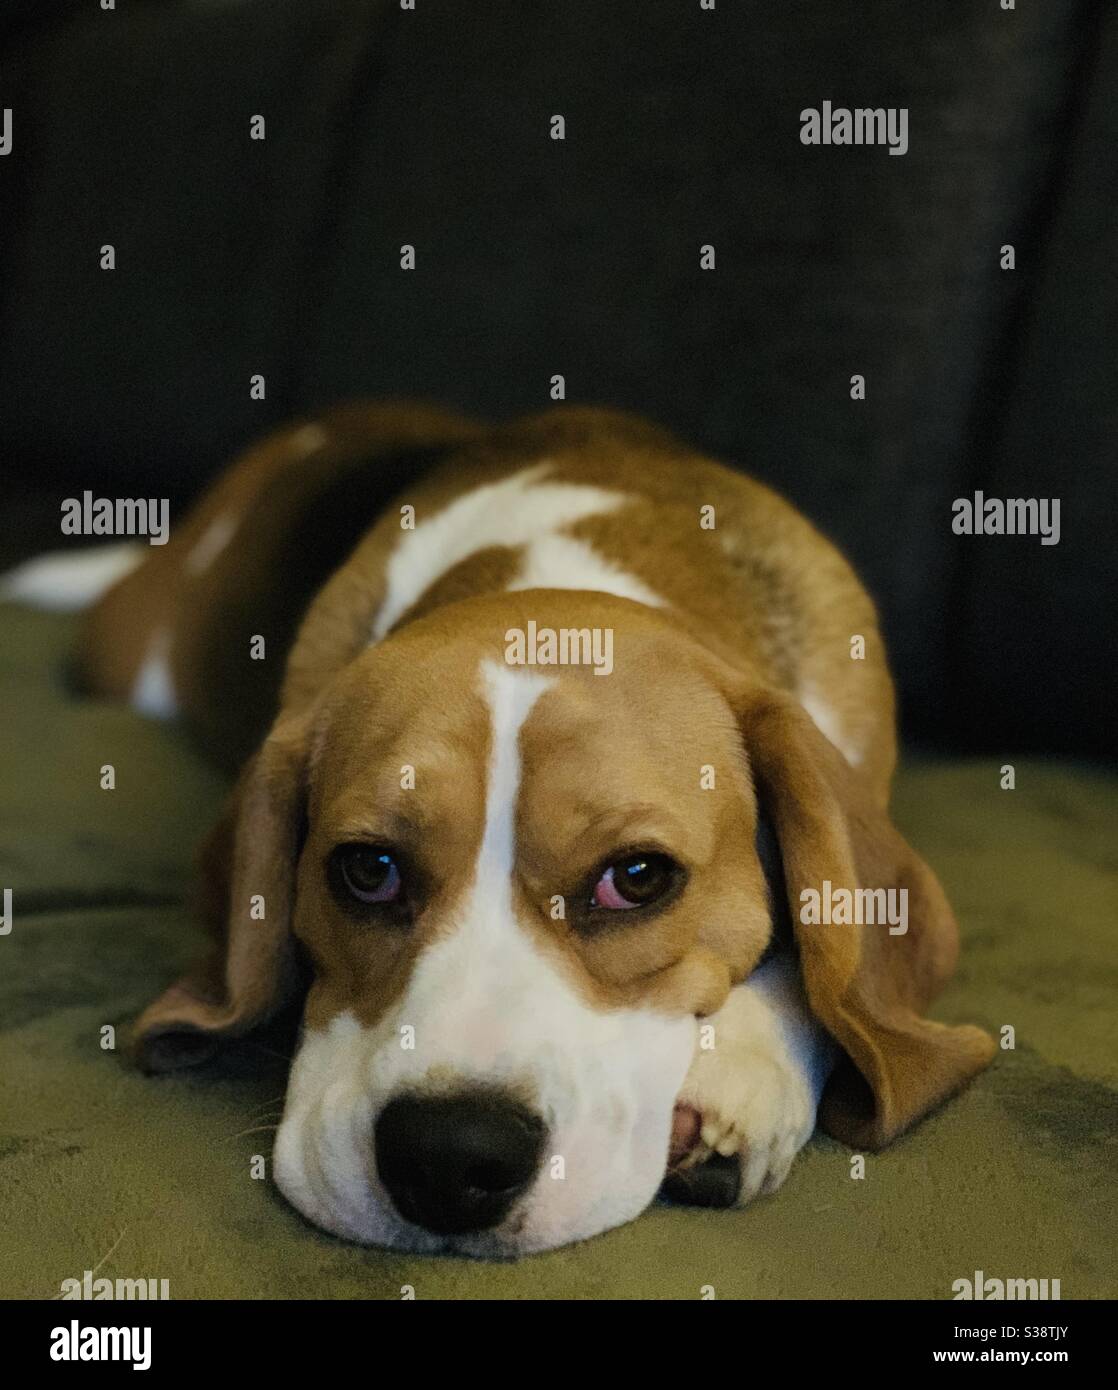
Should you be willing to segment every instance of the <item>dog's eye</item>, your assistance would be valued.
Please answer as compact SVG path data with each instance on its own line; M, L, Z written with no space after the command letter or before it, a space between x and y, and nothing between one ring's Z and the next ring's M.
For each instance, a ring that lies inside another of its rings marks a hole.
M609 865L596 883L591 900L591 907L609 910L622 910L648 905L663 897L676 881L676 865L668 856L657 853L634 853L619 859Z
M402 890L402 879L397 863L391 854L377 847L359 843L341 846L335 855L340 876L347 892L360 902L372 904L391 902L399 898Z

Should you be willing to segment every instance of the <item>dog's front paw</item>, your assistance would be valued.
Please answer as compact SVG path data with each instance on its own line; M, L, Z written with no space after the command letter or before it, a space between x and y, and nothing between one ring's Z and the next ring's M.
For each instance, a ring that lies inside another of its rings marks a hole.
M714 1026L706 1048L700 1043L677 1102L671 1168L663 1191L670 1199L702 1205L743 1205L756 1196L776 1191L785 1179L795 1156L811 1136L815 1121L815 1099L808 1075L790 1051L771 1002L746 986L735 987L723 1008L705 1022Z

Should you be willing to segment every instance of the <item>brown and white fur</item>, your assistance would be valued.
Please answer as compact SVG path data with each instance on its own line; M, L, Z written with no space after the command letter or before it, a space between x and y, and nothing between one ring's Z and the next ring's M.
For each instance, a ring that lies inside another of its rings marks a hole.
M184 1064L272 1016L295 988L296 953L314 969L275 1151L275 1179L289 1201L319 1226L358 1241L412 1250L512 1256L586 1237L637 1216L656 1195L670 1161L677 1178L729 1162L739 1203L778 1187L817 1123L857 1146L881 1146L980 1070L993 1051L985 1033L928 1022L922 1014L955 965L957 929L937 881L887 819L895 746L893 693L873 605L844 559L798 512L766 487L692 452L661 430L616 412L566 408L494 429L426 406L345 406L264 442L218 480L171 539L106 593L86 619L80 660L91 688L188 721L210 746L244 749L260 737L202 860L217 953L148 1008L137 1028L141 1059L153 1070ZM827 881L836 887L908 890L909 927L800 924L801 892ZM339 845L387 846L406 876L407 912L357 911L336 882ZM607 677L584 665L516 667L505 661L510 632L536 628L610 630L614 663ZM679 872L664 900L623 913L590 905L604 868L629 851L664 855ZM473 1224L430 1186L465 1181L453 1165L500 1164L500 1134L513 1134L529 1165ZM304 517L344 485L347 555L327 548L312 587L283 600ZM359 534L352 530L354 498L417 452L436 465ZM775 829L795 948L768 952L775 910L756 846L762 814ZM385 1182L389 1120L405 1176ZM250 662L251 637L265 636L268 663Z

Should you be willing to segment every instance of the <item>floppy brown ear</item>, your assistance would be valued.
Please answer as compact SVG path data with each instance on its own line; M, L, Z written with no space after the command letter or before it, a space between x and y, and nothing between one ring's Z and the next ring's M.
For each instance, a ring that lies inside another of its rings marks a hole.
M935 875L898 834L866 783L791 698L766 692L745 698L740 724L759 792L776 827L809 1005L846 1054L824 1092L818 1120L825 1131L857 1147L880 1148L967 1082L992 1059L993 1039L975 1026L946 1026L923 1018L923 1012L952 973L958 956L957 924ZM829 879L832 902L838 889L907 890L907 932L890 935L889 926L803 922L804 889L822 893Z
M295 981L291 931L295 870L305 793L305 770L309 715L280 720L244 771L200 856L204 914L217 940L210 956L150 1004L135 1024L134 1037L137 1057L144 1070L158 1072L199 1064L214 1054L224 1040L237 1037L269 1019L291 995Z

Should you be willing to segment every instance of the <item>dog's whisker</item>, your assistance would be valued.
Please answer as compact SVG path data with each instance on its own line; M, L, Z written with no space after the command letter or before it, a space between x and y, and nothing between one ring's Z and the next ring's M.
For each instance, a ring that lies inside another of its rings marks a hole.
M249 1118L263 1116L273 1107L277 1105L281 1105L281 1113L283 1097L282 1096L266 1102L263 1102L258 1106L252 1109L249 1113Z
M127 1232L127 1228L123 1228L111 1247L97 1262L89 1272L91 1276L95 1275L102 1267L115 1251L120 1244ZM63 1292L53 1296L52 1301L64 1298Z
M229 1137L229 1141L238 1138L257 1133L268 1132L275 1132L279 1127L278 1122L274 1124L263 1125L249 1128L241 1131Z

